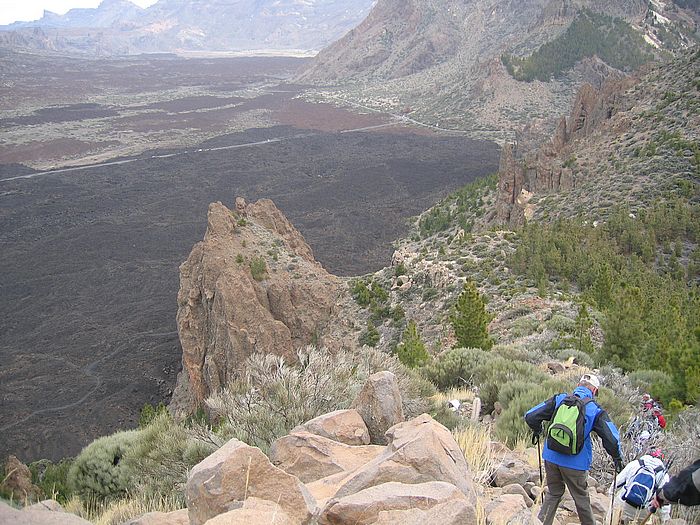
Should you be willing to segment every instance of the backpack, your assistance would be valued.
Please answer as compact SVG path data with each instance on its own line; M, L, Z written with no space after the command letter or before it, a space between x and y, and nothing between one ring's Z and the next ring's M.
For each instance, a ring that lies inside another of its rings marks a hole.
M585 439L584 431L586 419L585 415L586 409L586 405L594 399L590 398L580 398L572 394L565 397L555 411L554 416L547 432L547 444L550 450L567 455L575 455L581 452Z
M626 483L624 492L621 497L627 503L636 508L641 508L646 507L654 495L657 475L665 470L663 466L659 466L653 469L645 464L641 457L638 461L641 466L635 474L633 478Z

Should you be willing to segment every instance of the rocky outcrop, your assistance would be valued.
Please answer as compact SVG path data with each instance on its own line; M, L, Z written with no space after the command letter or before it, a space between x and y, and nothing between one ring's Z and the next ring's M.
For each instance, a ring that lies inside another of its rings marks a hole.
M366 425L358 411L353 409L339 410L322 415L294 428L291 433L307 432L349 445L368 445L370 442L369 432Z
M371 375L352 404L352 408L358 411L368 428L371 443L378 444L387 444L385 433L389 428L403 421L404 417L401 394L396 376L388 370Z
M203 241L195 245L186 262L181 265L177 321L183 354L181 371L171 405L174 413L183 414L193 411L210 395L243 371L245 359L254 352L272 353L294 361L296 349L312 342L329 343L322 338L332 314L340 288L340 280L329 274L314 260L311 250L301 235L268 199L249 204L238 198L234 212L218 202L209 206L207 230Z
M569 191L581 182L573 168L575 157L572 153L575 144L600 131L610 125L611 120L621 108L627 107L629 103L628 97L624 96L625 90L638 81L634 78L622 78L618 75L613 75L599 90L588 84L584 84L580 89L574 101L570 115L561 119L552 138L537 149L519 153L517 144L507 144L503 147L499 167L495 220L500 224L515 226L523 224L525 220L532 217L533 207L530 202L534 195Z
M306 488L297 478L275 467L258 448L251 447L233 438L221 448L198 464L190 472L186 485L186 499L191 525L202 525L210 519L223 513L243 507L245 501L249 498L255 498L276 503L294 523L303 524L308 523L317 510L315 501Z

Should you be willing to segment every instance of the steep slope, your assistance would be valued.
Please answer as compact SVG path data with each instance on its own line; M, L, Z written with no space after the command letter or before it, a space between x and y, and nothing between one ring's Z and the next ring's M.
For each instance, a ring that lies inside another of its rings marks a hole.
M670 63L656 66L626 80L606 83L599 90L587 84L579 91L569 117L561 119L552 140L535 150L523 151L508 145L503 151L499 173L499 190L496 208L496 220L501 223L522 224L524 219L584 215L594 219L604 219L615 203L628 202L633 212L662 196L689 194L694 195L693 185L697 183L700 172L700 113L698 103L698 76L700 72L700 56L697 51L689 51Z
M637 55L644 60L651 58L654 47L642 38L649 25L649 3L639 0L616 0L612 2L544 0L522 2L487 0L433 0L429 2L384 0L378 3L365 21L339 41L323 51L299 77L299 81L327 87L318 89L318 98L340 102L347 101L378 109L407 113L417 120L439 127L491 132L499 139L533 119L548 119L567 110L576 87L587 81L595 84L638 65L639 60L626 64L627 56ZM567 48L587 48L591 51L574 58L559 75L545 82L521 82L512 77L502 62L504 56L529 57L545 44L556 41L556 53L566 54ZM609 43L613 54L623 49L629 50L617 60L603 61L593 45L581 46L580 37L590 44L601 41L601 25L607 33L621 33L616 43ZM568 27L586 17L591 18L582 34L569 34ZM551 129L554 122L548 121L544 128ZM668 17L668 27L677 27ZM675 42L680 48L687 42ZM686 28L692 34L695 28Z
M305 1L301 0L263 1L241 0L233 2L214 0L161 0L146 9L139 8L126 0L106 0L96 9L74 9L63 15L48 12L39 20L0 27L0 43L22 49L52 51L75 54L99 55L103 56L147 52L274 50L319 50L340 37L364 18L375 0L323 0ZM37 38L37 29L43 31L43 38Z

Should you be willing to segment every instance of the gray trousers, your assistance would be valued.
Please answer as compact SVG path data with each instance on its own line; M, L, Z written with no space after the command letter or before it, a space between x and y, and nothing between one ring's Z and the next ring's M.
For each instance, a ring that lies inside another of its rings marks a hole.
M558 506L567 487L574 501L581 525L596 525L591 506L587 485L588 472L567 468L545 461L545 469L548 489L545 493L543 505L538 516L543 525L552 525Z

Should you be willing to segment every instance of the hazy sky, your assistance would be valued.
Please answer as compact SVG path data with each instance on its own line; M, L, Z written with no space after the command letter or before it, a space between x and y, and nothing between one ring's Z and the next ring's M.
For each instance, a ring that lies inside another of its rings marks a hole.
M18 20L25 21L35 20L41 17L44 9L63 14L72 8L79 7L97 7L101 2L101 0L0 0L0 25L7 24ZM136 4L145 7L154 4L157 0L130 0Z

